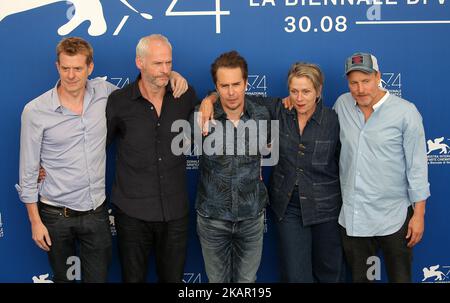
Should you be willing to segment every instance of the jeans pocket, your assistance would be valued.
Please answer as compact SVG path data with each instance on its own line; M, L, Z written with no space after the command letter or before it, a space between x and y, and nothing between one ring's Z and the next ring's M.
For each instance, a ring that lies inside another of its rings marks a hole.
M109 220L109 214L106 206L102 205L101 204L100 209L96 210L95 212L91 214L94 218L94 220L98 221L99 222L108 222Z
M53 225L57 223L59 220L63 218L63 217L62 213L57 211L40 208L39 211L40 216L42 221L45 226L49 225Z

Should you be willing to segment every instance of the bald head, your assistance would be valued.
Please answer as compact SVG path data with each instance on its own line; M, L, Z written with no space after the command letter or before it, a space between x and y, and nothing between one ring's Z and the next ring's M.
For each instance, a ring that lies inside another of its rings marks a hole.
M150 49L150 46L155 45L161 44L166 45L172 50L172 47L168 39L164 36L160 34L155 34L147 36L146 36L140 39L136 47L136 57L141 59L148 55L147 51Z

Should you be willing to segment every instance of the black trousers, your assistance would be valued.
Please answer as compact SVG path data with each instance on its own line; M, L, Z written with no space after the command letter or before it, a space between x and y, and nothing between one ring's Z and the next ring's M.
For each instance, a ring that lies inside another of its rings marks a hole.
M96 283L102 283L107 282L108 273L108 269L112 256L112 240L108 215L105 203L94 211L90 213L77 216L64 217L64 212L55 208L46 206L45 204L39 203L39 210L42 221L48 230L52 243L48 254L50 265L53 271L53 280L55 283L68 282L76 282L79 278L81 282ZM79 263L74 257L79 257ZM81 275L78 277L77 272Z
M131 283L136 282L141 283L146 282L150 252L153 250L155 257L158 282L181 283L183 278L187 246L189 217L187 216L180 219L166 222L149 222L130 217L116 207L115 221L118 239L119 255L121 266L123 282Z
M409 207L407 217L403 225L400 230L391 235L370 237L355 237L347 236L344 228L341 227L341 233L346 260L351 269L353 282L375 282L368 279L367 273L373 263L367 264L368 257L377 256L379 248L383 254L384 259L389 282L394 283L408 283L412 281L412 248L406 247L409 240L405 238L407 234L409 221L413 213L412 207Z

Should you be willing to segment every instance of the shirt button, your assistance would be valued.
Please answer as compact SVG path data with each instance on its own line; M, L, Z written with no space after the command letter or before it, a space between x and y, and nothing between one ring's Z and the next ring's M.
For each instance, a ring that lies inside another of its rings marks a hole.
M162 159L163 158L158 158L158 161L161 161Z
M152 106L151 109L152 110L155 108Z
M160 123L157 123L158 128L160 125Z

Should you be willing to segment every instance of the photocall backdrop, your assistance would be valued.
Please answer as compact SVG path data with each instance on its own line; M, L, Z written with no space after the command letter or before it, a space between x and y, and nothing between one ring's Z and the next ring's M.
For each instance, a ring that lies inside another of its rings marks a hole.
M325 105L332 106L339 95L348 91L344 70L344 59L356 51L370 52L377 55L382 73L382 85L390 91L414 103L422 114L426 132L431 190L432 195L427 204L425 233L422 242L415 247L413 274L414 282L450 282L450 206L448 202L450 161L450 104L448 94L450 63L450 0L228 0L75 0L69 1L47 0L0 0L0 83L1 101L0 137L2 142L0 180L0 282L51 282L51 273L46 254L33 243L25 207L20 201L13 185L18 182L20 115L25 104L54 86L58 78L55 66L55 46L64 36L80 36L88 40L94 48L95 69L91 77L105 77L120 88L134 80L138 73L135 64L135 47L140 37L154 33L161 33L169 38L173 46L173 68L184 76L195 89L201 99L213 86L209 71L210 65L219 54L235 49L247 59L249 66L248 94L287 96L286 77L290 65L297 61L307 61L319 64L325 75L324 95ZM190 237L184 281L190 283L207 281L200 247L195 228L194 200L196 191L198 160L190 157L187 163L191 209ZM277 239L270 209L267 210L263 255L256 282L278 282ZM108 150L107 189L109 194L114 173L114 148ZM110 282L121 281L116 245L110 275ZM150 264L149 281L155 281L154 265ZM115 235L114 216L110 214L111 232ZM263 174L267 180L271 169L266 169ZM387 280L383 270L381 280Z

